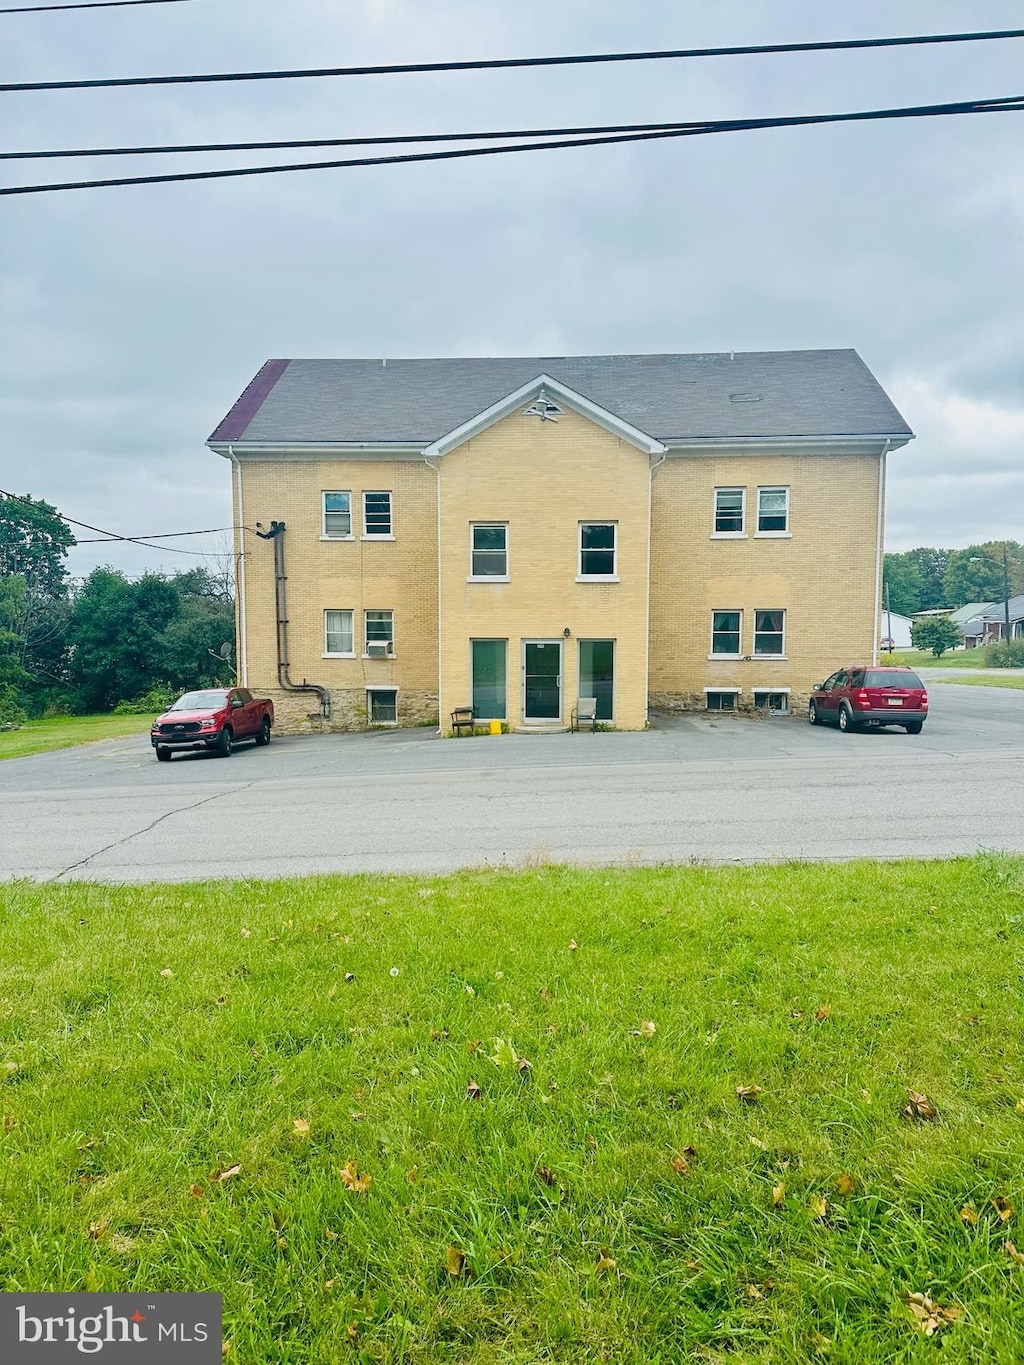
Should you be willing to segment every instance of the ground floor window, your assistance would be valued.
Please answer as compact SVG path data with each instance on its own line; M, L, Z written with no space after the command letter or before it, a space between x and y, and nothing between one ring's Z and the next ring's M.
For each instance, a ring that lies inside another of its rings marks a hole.
M705 690L706 706L707 711L735 711L737 707L737 700L739 693L739 689L729 690L709 690Z
M367 716L370 724L397 724L397 689L391 688L380 688L378 689L367 689Z
M755 708L773 715L787 715L789 711L789 695L788 690L770 690L754 689L753 694Z
M614 662L615 640L579 640L579 673L578 696L582 698L594 697L597 701L596 718L600 721L612 722L614 714Z
M472 659L472 702L475 719L498 719L503 720L507 718L507 640L503 639L471 641Z

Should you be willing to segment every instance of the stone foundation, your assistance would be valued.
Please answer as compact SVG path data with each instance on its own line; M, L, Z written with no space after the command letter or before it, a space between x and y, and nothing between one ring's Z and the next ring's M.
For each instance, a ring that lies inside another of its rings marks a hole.
M275 731L279 734L303 734L359 731L384 727L368 723L366 689L330 689L331 715L327 721L320 714L319 696L312 692L292 692L277 688L257 688L252 689L255 695L269 697L275 704ZM438 694L421 692L399 691L397 727L415 726L430 721L436 725L438 713Z
M651 693L649 699L649 707L654 710L676 713L699 711L703 712L707 710L705 693ZM790 692L788 702L790 715L804 715L807 708L808 694ZM752 692L746 691L738 696L736 711L741 714L754 712L755 708Z

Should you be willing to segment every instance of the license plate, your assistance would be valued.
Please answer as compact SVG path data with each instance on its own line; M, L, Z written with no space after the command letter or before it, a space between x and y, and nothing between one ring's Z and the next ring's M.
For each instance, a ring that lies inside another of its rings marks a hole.
M890 706L902 706L902 699L894 698L888 698L886 703Z

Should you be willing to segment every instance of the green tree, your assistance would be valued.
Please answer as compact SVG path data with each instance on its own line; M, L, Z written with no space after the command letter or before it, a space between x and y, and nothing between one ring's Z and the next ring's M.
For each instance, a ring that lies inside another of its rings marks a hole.
M40 710L48 695L63 682L66 644L64 637L70 613L68 578L65 561L69 549L76 543L70 528L48 502L27 497L0 497L0 584L6 585L3 601L3 628L9 637L4 652L17 665L17 683L8 680L6 687L17 691L21 703Z
M19 574L0 579L0 725L19 722L25 718L23 689L30 679L21 662L24 641L14 628L20 616L25 589L24 580Z
M963 643L963 635L959 626L948 616L924 617L911 625L911 639L915 648L931 651L936 658L941 657L942 653Z
M1024 590L1024 546L1014 541L985 543L950 552L944 578L947 602L957 607L970 602L996 603L1004 600L1003 552L1005 548L1010 592L1011 596Z
M944 577L950 554L950 550L928 547L919 547L904 553L904 557L916 566L921 579L920 605L918 610L930 610L946 607Z
M918 563L906 553L889 553L884 556L884 586L888 593L888 603L884 591L882 602L883 610L886 606L897 614L909 616L922 609L921 600L924 589L924 581Z
M76 542L69 526L62 520L54 507L42 500L36 500L26 495L15 498L10 496L0 497L0 578L16 575L23 576L30 591L52 599L65 596L67 583L66 555Z
M73 708L80 713L108 711L120 701L137 698L165 676L168 660L163 634L179 612L180 600L173 586L161 575L147 574L133 583L120 571L108 567L95 569L87 578L75 599L70 628L69 682Z

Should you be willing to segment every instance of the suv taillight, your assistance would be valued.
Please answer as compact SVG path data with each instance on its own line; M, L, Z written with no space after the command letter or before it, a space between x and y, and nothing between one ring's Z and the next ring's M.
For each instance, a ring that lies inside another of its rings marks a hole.
M854 700L857 704L866 708L869 706L869 696L867 690L861 689L855 696Z
M921 707L925 709L928 705L928 696L926 691L921 693Z

